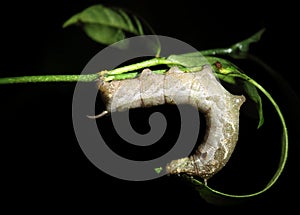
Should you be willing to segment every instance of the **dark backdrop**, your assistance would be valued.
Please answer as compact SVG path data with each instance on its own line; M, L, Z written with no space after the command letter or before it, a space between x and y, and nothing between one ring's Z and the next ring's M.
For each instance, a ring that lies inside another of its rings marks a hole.
M200 50L212 48L225 47L243 39L264 27L267 29L260 42L252 46L251 52L262 59L276 71L277 78L272 77L263 70L247 61L240 62L246 72L269 90L279 104L287 120L290 136L290 153L286 168L279 180L268 192L244 204L222 208L207 204L189 185L174 177L164 177L153 181L137 182L119 180L102 172L89 162L78 145L73 129L71 113L72 97L75 83L24 84L18 85L0 86L1 109L1 130L2 184L1 191L9 210L36 211L61 210L72 211L93 209L99 212L130 212L145 213L175 212L182 208L186 213L197 212L235 211L240 212L251 210L255 212L263 208L270 210L286 209L297 205L293 202L298 199L299 147L298 133L299 107L297 75L298 71L296 27L298 27L296 6L288 3L266 3L250 1L233 4L201 1L197 4L193 1L178 2L174 1L83 1L54 0L41 2L17 1L1 4L1 77L12 76L52 74L79 74L88 61L104 47L92 41L78 28L61 29L64 21L74 14L89 6L100 2L108 5L123 7L145 18L158 34L173 37L188 43ZM220 190L239 193L255 191L264 186L276 168L279 159L280 139L280 126L273 109L265 99L266 127L256 136L251 136L251 131L255 131L256 121L249 117L249 121L241 123L242 135L237 150L226 168L212 179L211 184Z

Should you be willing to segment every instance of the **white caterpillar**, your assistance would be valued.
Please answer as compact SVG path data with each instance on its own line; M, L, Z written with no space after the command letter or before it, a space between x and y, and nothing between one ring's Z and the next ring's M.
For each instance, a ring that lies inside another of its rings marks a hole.
M224 88L217 80L209 66L204 66L202 70L198 72L185 73L181 71L176 67L172 67L169 71L164 74L156 74L145 68L137 78L124 80L107 82L101 80L97 83L103 99L106 105L107 110L105 113L109 112L126 110L131 108L148 107L167 103L172 104L188 104L194 106L201 112L205 114L207 128L203 142L199 146L194 154L190 156L171 161L166 167L167 173L172 174L184 173L199 176L205 180L205 181L224 167L233 152L238 139L239 129L239 111L241 106L245 101L244 95L233 95Z

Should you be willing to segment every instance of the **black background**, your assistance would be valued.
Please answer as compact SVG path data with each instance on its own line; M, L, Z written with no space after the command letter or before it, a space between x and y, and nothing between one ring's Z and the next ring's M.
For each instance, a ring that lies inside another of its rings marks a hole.
M281 3L264 4L251 1L232 4L200 1L196 6L194 1L177 2L155 1L103 1L54 0L37 2L23 1L15 1L1 5L1 77L12 76L52 74L79 74L89 60L104 47L91 40L78 28L63 29L62 25L69 17L91 5L98 3L126 8L147 20L157 34L173 37L181 40L200 50L212 48L226 47L249 36L264 27L267 29L260 42L251 47L251 52L262 59L275 70L280 77L276 79L268 75L264 70L247 61L238 62L246 72L264 86L274 96L286 118L290 136L290 153L286 168L276 184L268 191L256 198L234 206L219 207L208 204L186 183L175 177L165 177L152 181L136 182L119 180L100 171L83 154L77 142L73 129L71 112L74 83L25 84L0 86L1 140L1 172L2 184L1 191L9 210L35 211L62 210L70 211L87 210L118 212L134 212L138 213L151 212L175 212L183 208L186 213L197 212L235 211L240 212L266 210L290 209L297 206L299 184L299 142L298 138L299 102L298 96L299 88L296 76L298 72L297 49L298 43L296 32L298 26L296 6L287 2ZM238 194L258 191L267 183L277 167L280 151L280 125L273 108L265 101L266 125L256 133L257 120L246 114L246 107L242 110L241 135L236 151L227 166L211 180L211 186L221 191Z

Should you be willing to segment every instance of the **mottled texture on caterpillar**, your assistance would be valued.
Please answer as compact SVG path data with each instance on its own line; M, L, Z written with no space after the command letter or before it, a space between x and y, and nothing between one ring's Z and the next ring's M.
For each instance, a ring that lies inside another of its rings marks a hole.
M166 171L171 174L184 173L192 175L196 175L206 180L212 176L225 166L235 148L239 132L239 111L241 106L245 101L244 95L233 95L224 88L216 78L209 66L204 66L202 70L198 72L185 73L181 71L176 67L172 67L166 74L154 74L150 69L144 69L138 78L107 82L100 80L98 84L107 109L109 112L126 110L131 108L146 107L165 104L165 103L174 104L189 104L195 107L201 112L205 114L206 120L207 128L203 142L199 146L194 154L190 156L171 161L166 167Z

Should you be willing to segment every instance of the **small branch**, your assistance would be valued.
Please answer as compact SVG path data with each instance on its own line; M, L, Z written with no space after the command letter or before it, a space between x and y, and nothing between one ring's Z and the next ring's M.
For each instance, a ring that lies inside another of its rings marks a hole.
M165 59L167 58L156 57L155 58L134 64L118 68L108 71L103 71L97 74L83 75L56 75L34 76L12 77L0 78L0 84L30 83L47 82L78 82L76 81L85 82L90 82L96 80L100 76L104 76L106 80L125 79L134 77L137 75L134 73L126 75L124 74L130 72L148 67L159 65L179 65L172 61ZM249 45L255 42L259 41L261 36L265 30L264 28L258 32L250 37L242 41L235 44L228 48L223 48L206 50L199 52L195 52L183 54L185 57L189 57L198 56L201 54L209 58L209 56L222 55L229 55L234 58L246 58L249 47ZM158 55L160 51L159 47L157 54Z
M100 72L100 75L117 75L133 71L140 69L143 69L147 67L159 65L170 65L175 63L164 58L152 58L152 59L137 63L122 67L118 68L108 71L104 71Z
M49 82L78 82L76 81L85 82L91 82L96 80L99 76L98 74L92 74L90 75L51 75L33 76L13 77L0 78L0 84L7 84L26 83L30 83Z
M200 51L201 54L205 56L212 55L212 56L219 55L228 55L232 57L233 58L239 59L242 58L247 58L248 50L249 52L249 47L251 44L259 41L262 35L265 31L265 28L262 29L253 35L248 38L244 40L239 42L232 45L228 48L222 48L212 49ZM199 52L194 52L186 54L187 56L191 56L199 54Z
M281 122L283 130L282 141L281 156L279 165L277 170L273 177L265 189L265 190L272 186L277 180L281 174L284 169L287 160L288 154L288 132L286 123L283 115L278 105L269 93L259 84L254 80L250 78L248 78L248 81L254 85L256 87L267 97L274 107L275 109L276 110Z

